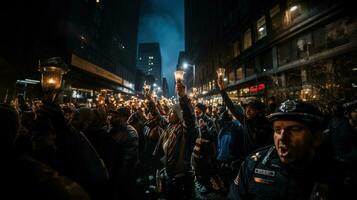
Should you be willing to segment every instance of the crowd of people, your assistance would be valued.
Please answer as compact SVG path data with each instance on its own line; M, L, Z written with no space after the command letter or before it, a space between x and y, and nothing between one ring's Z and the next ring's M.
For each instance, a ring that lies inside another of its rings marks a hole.
M48 100L31 105L16 106L4 103L0 104L0 123L2 128L1 153L4 163L1 177L3 194L14 199L24 198L47 199L219 199L347 199L357 187L356 165L357 159L357 99L343 102L336 101L327 106L328 112L313 104L297 100L287 100L279 104L271 97L266 105L257 98L243 105L233 102L226 93L223 80L218 79L217 84L223 100L223 105L207 105L187 96L184 84L179 82L175 84L179 102L160 102L147 91L142 101L134 100L130 104L116 105L99 104L94 108L76 107L72 104L61 105Z

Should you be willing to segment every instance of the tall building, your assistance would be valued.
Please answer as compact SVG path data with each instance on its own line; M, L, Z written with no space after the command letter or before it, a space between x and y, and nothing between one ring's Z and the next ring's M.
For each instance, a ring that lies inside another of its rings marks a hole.
M257 0L247 1L222 1L216 0L207 2L202 0L193 1L185 0L185 33L186 53L192 64L196 64L198 90L202 97L215 98L218 93L214 88L214 80L218 78L215 72L218 67L226 68L226 88L231 98L235 101L243 101L257 97L263 99L273 96L280 100L297 98L307 101L317 101L324 103L339 98L350 98L357 93L357 69L357 50L357 20L354 16L353 6L347 1L332 1L286 0L261 1Z
M186 56L184 51L180 51L179 54L177 63L176 68L177 69L182 69L185 62L186 64L187 62Z
M54 1L48 0L30 3L22 0L13 0L4 14L8 16L3 24L9 27L6 31L2 31L6 39L0 47L0 58L10 66L9 73L16 74L16 79L32 77L38 79L39 73L37 72L38 60L58 56L64 58L71 70L65 78L68 88L97 89L109 89L120 92L129 93L134 92L136 58L137 36L140 0L72 0Z
M154 78L154 82L159 85L163 84L162 83L162 68L161 55L159 43L140 43L139 46L137 62L137 68L143 71L145 75L152 75Z
M169 97L169 88L168 83L166 77L163 77L162 88L162 95L167 98Z

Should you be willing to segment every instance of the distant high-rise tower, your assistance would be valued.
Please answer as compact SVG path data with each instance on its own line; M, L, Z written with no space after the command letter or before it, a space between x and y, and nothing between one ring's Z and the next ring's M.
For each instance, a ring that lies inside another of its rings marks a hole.
M161 55L159 43L140 43L139 46L138 56L137 63L137 67L138 69L143 71L145 75L151 75L154 77L155 81L156 84L161 85L162 79L161 80L162 74Z
M169 89L167 79L164 77L163 76L162 89L163 93L162 93L165 98L166 96L166 99L169 95Z

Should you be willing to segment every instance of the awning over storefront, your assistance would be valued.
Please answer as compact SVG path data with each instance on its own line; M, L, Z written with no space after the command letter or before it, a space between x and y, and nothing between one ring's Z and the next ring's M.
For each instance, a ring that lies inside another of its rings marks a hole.
M73 87L87 88L94 89L103 89L105 88L110 89L124 93L129 94L134 94L133 88L128 87L128 81L88 61L72 53L71 62L71 67L72 67L69 80Z

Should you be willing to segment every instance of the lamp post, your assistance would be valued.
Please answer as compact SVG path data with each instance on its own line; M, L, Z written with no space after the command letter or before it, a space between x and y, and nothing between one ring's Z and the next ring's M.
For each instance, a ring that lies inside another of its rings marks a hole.
M41 83L45 96L45 100L53 101L56 97L56 93L60 90L62 82L62 78L64 74L66 74L69 70L69 69L68 65L64 62L62 58L58 57L51 57L53 58L45 59L40 59L39 62L39 66L38 71L42 72L41 73Z
M178 70L174 72L175 78L176 83L182 83L182 82L184 79L184 73L186 73L182 70Z

